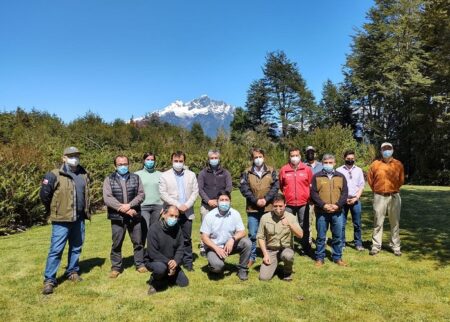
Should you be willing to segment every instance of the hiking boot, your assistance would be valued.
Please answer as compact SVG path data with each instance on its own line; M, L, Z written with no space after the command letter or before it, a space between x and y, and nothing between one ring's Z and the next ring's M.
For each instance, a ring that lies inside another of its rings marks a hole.
M52 282L45 282L44 285L42 293L44 295L48 295L53 293L53 290L55 286Z
M344 267L348 266L346 265L348 264L341 259L338 260L334 262L339 266Z
M284 273L283 276L283 281L291 282L293 280L292 277L292 273Z
M240 269L237 274L239 278L241 281L245 281L248 280L248 271L243 269Z
M400 250L393 250L395 256L402 256L402 254Z
M114 278L114 279L118 277L121 273L120 272L116 270L112 270L109 275L110 278Z
M323 266L324 265L324 261L322 260L316 260L314 266L315 264L315 267L319 268Z
M150 284L147 294L149 295L153 295L157 293L157 290L151 285Z
M145 273L149 272L147 268L143 265L144 266L141 266L136 269L137 271L137 272L141 273Z
M75 273L70 274L67 279L73 282L80 282L84 280L78 275L79 274L75 272Z
M376 248L372 248L369 253L369 255L373 256L377 255L380 251L380 250Z

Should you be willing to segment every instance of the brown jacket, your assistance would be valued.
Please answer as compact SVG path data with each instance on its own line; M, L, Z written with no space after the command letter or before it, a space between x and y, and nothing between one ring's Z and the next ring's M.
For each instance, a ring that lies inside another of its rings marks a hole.
M373 192L379 194L383 194L398 193L401 187L404 183L404 168L401 162L395 159L391 159L388 163L383 160L377 160L372 163L369 169L368 174L368 182Z
M337 171L334 171L331 180L325 172L325 171L321 171L314 175L312 179L311 194L311 198L315 205L322 210L325 204L336 204L339 208L338 213L342 208L346 203L348 196L347 182L344 175Z

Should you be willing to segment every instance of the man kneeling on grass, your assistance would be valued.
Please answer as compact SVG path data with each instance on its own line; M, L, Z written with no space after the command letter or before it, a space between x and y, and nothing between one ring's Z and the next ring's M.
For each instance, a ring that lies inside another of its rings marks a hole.
M277 194L273 200L273 210L267 213L262 216L257 235L257 239L261 250L263 254L263 262L260 269L259 279L263 281L267 281L271 279L276 271L279 260L284 261L283 280L287 281L291 281L292 268L294 259L293 240L293 234L298 238L303 238L303 233L298 221L297 216L285 211L286 207L285 197L281 194Z
M251 251L251 243L250 239L246 237L246 234L242 219L238 211L230 207L231 201L231 197L230 192L223 190L218 193L217 197L218 203L218 207L207 213L203 220L200 231L202 240L206 247L206 254L209 265L210 273L218 275L223 273L225 264L224 261L229 255L239 252L240 256L238 267L238 277L242 280L248 280L248 263Z
M189 280L179 265L182 261L184 252L184 241L181 229L178 223L179 212L176 206L168 206L164 210L158 223L151 225L148 234L147 249L149 260L147 264L148 269L152 271L148 293L150 295L167 288L169 284L175 284L181 287L185 287L189 285Z

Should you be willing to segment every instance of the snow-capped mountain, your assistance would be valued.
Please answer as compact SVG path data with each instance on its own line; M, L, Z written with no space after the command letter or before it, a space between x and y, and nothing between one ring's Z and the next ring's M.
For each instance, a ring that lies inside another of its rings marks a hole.
M210 98L206 95L202 95L201 97L185 103L179 100L176 101L164 108L155 112L160 118L163 121L190 129L195 121L196 122L200 123L206 135L210 137L215 137L222 126L227 133L230 129L230 124L233 118L234 107L222 101L217 101ZM138 122L144 119L145 118L136 118L133 120ZM148 116L152 114L151 112Z

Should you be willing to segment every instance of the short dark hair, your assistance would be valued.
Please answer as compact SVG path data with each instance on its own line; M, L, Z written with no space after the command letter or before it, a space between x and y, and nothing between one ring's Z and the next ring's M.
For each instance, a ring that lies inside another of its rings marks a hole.
M346 150L344 153L344 158L345 158L349 155L355 155L355 154L354 150L348 149L350 150Z
M283 201L281 202L286 203L286 200L284 195L280 193L278 193L278 195L277 193L272 201L272 203L275 203L277 201Z
M184 161L186 161L186 154L182 151L176 151L174 152L173 152L171 156L171 160L174 160L172 159L176 156L178 157L183 156Z
M301 152L300 148L296 147L291 147L288 151L289 156L291 152L295 151L299 151L300 155L301 153Z
M118 158L126 158L127 160L128 165L129 163L129 158L126 156L122 154L118 154L120 155L116 155L114 159L114 164L116 167L117 163L118 162L116 162Z
M143 156L143 160L145 161L147 157L152 156L153 156L153 157L156 162L156 154L152 152L145 152Z
M231 195L229 191L227 190L220 190L217 195L217 199L221 198L219 197L223 195L229 196L228 197L231 201Z
M265 151L261 148L252 148L250 151L250 156L252 160L253 158L253 153L256 152L261 153L264 157L265 155Z

